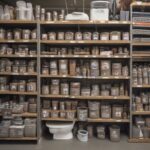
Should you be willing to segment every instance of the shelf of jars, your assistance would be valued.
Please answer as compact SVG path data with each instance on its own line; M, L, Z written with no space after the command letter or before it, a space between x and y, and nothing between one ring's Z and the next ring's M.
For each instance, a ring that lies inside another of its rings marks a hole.
M150 115L150 111L146 111L142 110L144 111L133 111L132 114L135 115Z
M113 45L117 45L115 44L121 45L130 44L130 41L127 41L123 40L125 41L121 40L106 40L102 41L96 40L98 41L94 40L77 40L79 41L73 40L41 40L40 43L43 44L67 44L65 45L70 44L89 44L87 45L92 44L96 44L107 45L111 45L109 44Z
M67 21L63 20L65 21L40 21L40 24L43 25L96 25L94 24L99 25L104 25L108 26L106 25L111 26L115 25L114 26L120 25L124 26L122 25L128 25L128 26L132 23L129 21L97 21L99 20L92 21L94 20L86 21L81 21L83 20L79 21Z
M62 78L66 79L64 78L76 79L74 78L79 79L95 79L100 80L98 79L103 80L107 80L105 79L110 80L127 80L131 78L128 76L127 77L123 76L104 76L106 77L100 76L96 77L92 76L76 76L62 75L40 75L42 79L43 78L60 78L64 79Z
M39 131L38 127L39 121L38 106L37 77L38 79L37 62L37 47L38 43L37 36L37 25L36 21L7 20L0 20L0 27L1 25L0 34L0 104L1 114L0 112L1 119L0 136L0 140L25 141L37 141L39 138Z
M116 56L110 55L111 56L107 55L106 56L102 56L98 55L100 56L96 55L52 55L46 54L48 55L40 55L41 58L80 58L78 59L82 58L93 59L91 58L104 59L128 59L131 57L127 55L126 57L126 55L120 56L122 55L114 55Z
M65 99L73 99L88 100L119 100L117 101L125 100L129 101L130 99L130 97L128 96L76 96L62 95L40 95L40 97L47 98L54 98L58 99L56 98Z
M27 117L30 118L31 117L32 118L37 117L37 113L33 113L26 112L22 113L18 114L20 113L16 114L18 113L14 114L16 113L12 114L13 118L15 116L23 117ZM1 117L3 115L1 114L0 114Z

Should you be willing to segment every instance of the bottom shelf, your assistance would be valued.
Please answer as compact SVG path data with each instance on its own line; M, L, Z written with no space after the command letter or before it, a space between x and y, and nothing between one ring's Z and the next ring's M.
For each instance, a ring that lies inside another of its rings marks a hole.
M150 143L150 138L132 138L128 140L130 143Z
M0 138L1 142L3 140L11 140L22 141L20 140L25 141L29 141L38 140L38 138L36 137L28 137L14 138L9 137L7 138Z

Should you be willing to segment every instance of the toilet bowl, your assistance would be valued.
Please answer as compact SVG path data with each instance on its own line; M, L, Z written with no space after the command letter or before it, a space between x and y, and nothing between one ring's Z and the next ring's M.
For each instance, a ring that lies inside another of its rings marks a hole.
M53 139L60 140L68 140L73 138L72 130L74 125L74 122L70 123L63 123L57 122L55 123L47 122L46 125L49 129L49 131L52 135L53 133Z

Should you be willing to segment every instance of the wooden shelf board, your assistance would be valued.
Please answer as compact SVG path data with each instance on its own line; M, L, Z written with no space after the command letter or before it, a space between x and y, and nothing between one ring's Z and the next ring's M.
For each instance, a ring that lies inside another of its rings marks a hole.
M39 41L37 40L0 40L0 43L37 43Z
M109 80L121 80L119 79L124 80L130 79L130 77L118 76L120 77L115 76L117 77L113 76L103 77L102 76L96 77L91 77L81 76L77 76L63 75L40 75L40 77L45 78L69 78L73 79L71 78L76 79L94 79Z
M102 56L98 55L100 56L96 55L40 55L41 58L97 58L112 59L121 59L119 58L124 59L130 58L130 56Z
M80 41L74 40L41 40L41 43L46 44L130 44L130 41L117 40L111 41L113 40L100 41L102 40L80 40L82 41L78 40Z
M0 91L0 94L7 94L11 95L9 94L16 95L37 95L37 92L23 92L9 91Z
M40 24L43 25L79 25L77 24L84 25L96 25L94 24L99 25L115 25L113 26L118 25L129 25L132 23L129 21L99 21L97 20L93 21L91 20L87 21L83 21L79 20L80 21L40 21Z
M96 119L92 119L88 118L88 122L106 122L110 123L108 122L113 123L111 122L120 123L129 123L129 119L111 119L113 118L107 119L100 118Z
M4 57L13 58L33 58L38 56L36 55L0 55L0 57Z
M27 137L13 138L9 137L7 138L0 138L1 141L7 140L8 142L8 140L13 141L27 141L38 140L38 138L36 137Z
M150 115L150 111L136 111L131 113L134 115Z
M77 121L77 119L72 120L63 118L42 118L43 121Z
M42 109L42 111L47 110L45 111L54 112L76 112L76 110L54 110L46 109Z
M62 98L77 99L90 100L94 99L92 100L130 100L130 97L128 96L70 96L56 95L41 95L41 97L46 98Z
M133 85L132 88L150 88L150 85Z
M150 138L138 138L140 139L136 138L138 139L134 138L132 138L128 140L130 143L150 143Z
M145 7L150 7L150 3L148 2L134 2L130 5L133 7L142 7L140 6Z
M18 114L11 114L14 116L29 117L33 118L31 117L37 117L37 113L33 113L25 112L26 113ZM3 115L1 114L0 114L1 117Z
M37 24L37 21L32 21L34 20L30 21L32 20L0 20L0 24L26 24L24 25L31 24Z
M22 76L37 76L39 74L35 73L6 73L8 72L1 73L0 71L0 75L9 75Z
M150 46L150 42L133 42L132 45L135 46Z

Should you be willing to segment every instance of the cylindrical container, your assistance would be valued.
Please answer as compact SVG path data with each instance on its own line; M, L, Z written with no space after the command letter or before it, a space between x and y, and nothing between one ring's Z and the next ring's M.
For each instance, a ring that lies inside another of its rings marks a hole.
M98 84L94 84L93 86L92 84L91 96L99 96L100 92L99 85Z
M111 67L109 59L107 62L107 60L103 60L102 62L101 60L101 76L110 76L111 74Z
M54 32L49 32L48 35L48 39L51 40L56 40L56 33Z
M74 40L74 33L72 32L66 32L65 35L65 40Z
M77 112L77 116L79 121L86 121L88 118L88 109L85 107L78 107Z
M52 101L52 110L58 110L58 101Z
M5 39L5 30L1 28L0 31L0 39Z
M18 83L17 82L13 82L11 83L10 84L10 91L17 91L18 89Z
M91 51L92 55L99 55L100 51L98 47L96 46L94 47L93 47Z
M48 75L49 73L49 65L46 63L45 62L42 66L42 74L44 74Z
M76 60L72 60L72 58L69 62L69 68L70 74L71 76L75 76L76 74Z
M100 35L100 40L109 40L109 32L102 32Z
M42 117L44 118L48 118L49 116L49 110L42 110Z
M75 96L80 96L80 83L78 82L72 82L70 85L70 95Z
M29 112L32 113L36 113L37 111L37 104L29 104Z
M41 21L45 21L45 8L41 8Z
M75 35L75 40L82 40L83 36L82 38L82 33L80 32L76 32Z
M51 94L54 95L59 95L59 80L52 80L51 83L51 89L50 87L51 91Z
M66 107L65 106L66 110L71 110L71 101L67 101L66 103L65 101Z
M75 118L75 111L66 111L66 118L72 120Z
M105 127L103 126L99 126L96 128L97 134L97 138L104 140L106 137L105 131Z
M111 96L119 96L120 95L119 90L119 85L115 84L112 88L111 86Z
M112 63L112 75L115 76L121 76L122 68L122 64L120 63Z
M55 111L53 112L54 111L50 112L51 119L52 118L59 118L59 111Z
M20 29L15 29L14 32L14 38L15 40L19 40L22 39L21 34L22 30Z
M99 33L98 32L94 32L92 35L92 40L99 40Z
M49 85L42 85L42 93L43 95L47 95L50 94L50 90Z
M144 138L149 138L150 136L150 132L148 128L147 127L143 127L142 130Z
M29 40L30 39L31 31L27 29L24 29L22 32L22 38L25 40Z
M116 31L112 31L110 34L110 40L121 40L121 32Z
M18 83L18 91L21 92L25 92L26 90L26 82L24 81L22 81Z
M35 80L29 80L27 84L27 92L36 92L37 89L36 86L37 88Z
M86 86L88 87L82 87L81 90L81 96L90 96L91 95L91 91L90 87Z
M52 19L51 13L49 12L47 12L46 15L46 21L51 21Z
M68 61L65 59L61 59L63 60L59 60L59 74L62 75L67 75L68 73Z
M60 87L61 85L61 95L69 95L69 84L67 83L61 83Z
M50 60L50 74L53 75L57 75L58 74L57 61L56 60L52 60L51 62Z
M88 140L88 132L85 130L78 130L78 135L77 133L78 140L80 140L82 142L87 142Z
M123 32L122 35L122 40L129 40L129 32Z
M8 30L7 29L6 36L7 41L8 40L12 40L13 39L13 35L12 31Z
M63 32L58 32L58 40L64 40L65 38L65 33Z
M91 76L95 76L95 77L99 76L99 61L97 60L91 60L91 67L90 65L91 72Z
M77 110L77 108L78 102L76 101L72 101L72 110Z
M57 11L53 11L53 21L58 21L58 15Z
M83 40L91 40L92 38L92 33L90 32L84 32L83 35Z
M37 30L35 29L36 30L32 30L31 35L31 39L35 40L36 38L37 40Z
M59 109L60 107L60 110L65 110L65 102L62 101L58 104L60 105Z
M96 102L88 102L89 112L89 117L93 119L99 118L100 116L100 103Z
M48 99L44 99L43 102L43 109L50 109L50 104L51 104L49 100Z
M123 66L122 69L122 75L127 77L128 75L129 77L129 70L128 66Z
M111 118L111 106L106 104L102 104L101 107L101 117L103 118L107 118L105 119L109 118L107 119Z
M117 119L121 119L123 115L123 107L119 105L113 105L112 110L112 118Z
M120 140L120 127L115 125L114 125L109 128L110 134L110 140L114 142L119 142Z

